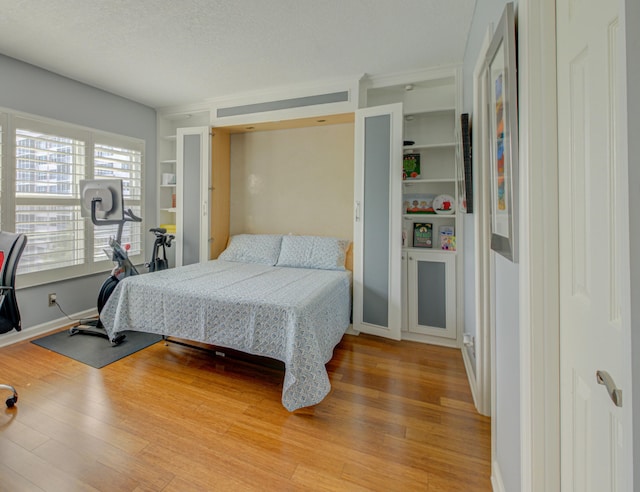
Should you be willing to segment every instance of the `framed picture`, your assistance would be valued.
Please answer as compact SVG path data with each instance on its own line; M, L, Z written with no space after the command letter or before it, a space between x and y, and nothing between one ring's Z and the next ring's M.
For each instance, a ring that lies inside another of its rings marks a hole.
M516 59L515 28L513 3L507 3L488 50L484 65L484 74L487 79L487 100L489 104L488 144L490 159L490 176L491 248L516 264L518 260L518 166L517 82Z

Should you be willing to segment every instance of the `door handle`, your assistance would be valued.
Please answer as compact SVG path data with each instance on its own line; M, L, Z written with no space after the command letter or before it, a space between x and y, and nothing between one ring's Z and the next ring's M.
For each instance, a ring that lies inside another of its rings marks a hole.
M355 220L356 222L360 222L361 218L360 211L360 201L356 201L355 204Z
M605 386L610 397L614 404L619 407L622 407L622 390L617 388L613 379L608 372L599 370L596 373L596 378L598 383Z

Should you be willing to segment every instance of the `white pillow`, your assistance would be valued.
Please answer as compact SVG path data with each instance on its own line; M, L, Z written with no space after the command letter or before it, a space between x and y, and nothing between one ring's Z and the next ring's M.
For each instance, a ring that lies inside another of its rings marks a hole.
M218 259L226 261L263 264L274 266L278 260L282 236L278 235L254 234L240 234L232 237L228 246L219 256Z
M346 251L349 244L349 240L338 239L329 237L311 236L283 236L281 246L280 254L276 266L291 267L324 269L331 270L345 270Z

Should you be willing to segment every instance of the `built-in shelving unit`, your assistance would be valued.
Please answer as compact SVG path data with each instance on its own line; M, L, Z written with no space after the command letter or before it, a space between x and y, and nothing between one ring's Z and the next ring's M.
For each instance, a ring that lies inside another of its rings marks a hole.
M403 201L399 218L402 225L402 281L402 338L445 345L460 346L462 334L462 257L463 213L458 209L458 130L461 98L459 69L454 68L429 73L380 78L370 81L366 94L367 107L396 103L402 103L403 155L415 154L419 160L419 175L413 179L405 172L399 184ZM450 197L448 205L452 211L447 213L441 207L439 214L433 209L433 202L442 202L443 195ZM431 231L430 245L423 234L418 244L414 243L414 231L417 227L421 234Z

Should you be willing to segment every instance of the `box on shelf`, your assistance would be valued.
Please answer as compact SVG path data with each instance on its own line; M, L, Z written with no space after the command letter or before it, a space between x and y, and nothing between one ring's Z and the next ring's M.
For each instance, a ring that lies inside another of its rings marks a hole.
M411 153L409 154L404 154L403 159L403 179L416 179L420 177L420 153Z
M440 236L440 246L442 250L456 251L456 243L455 230L453 226L441 226L439 230Z
M432 223L414 223L413 247L428 248L432 248L433 242L433 228Z
M167 233L175 234L176 232L176 225L174 224L160 224L160 228L162 228L166 229Z
M176 184L176 175L173 173L162 173L162 185L172 185Z

